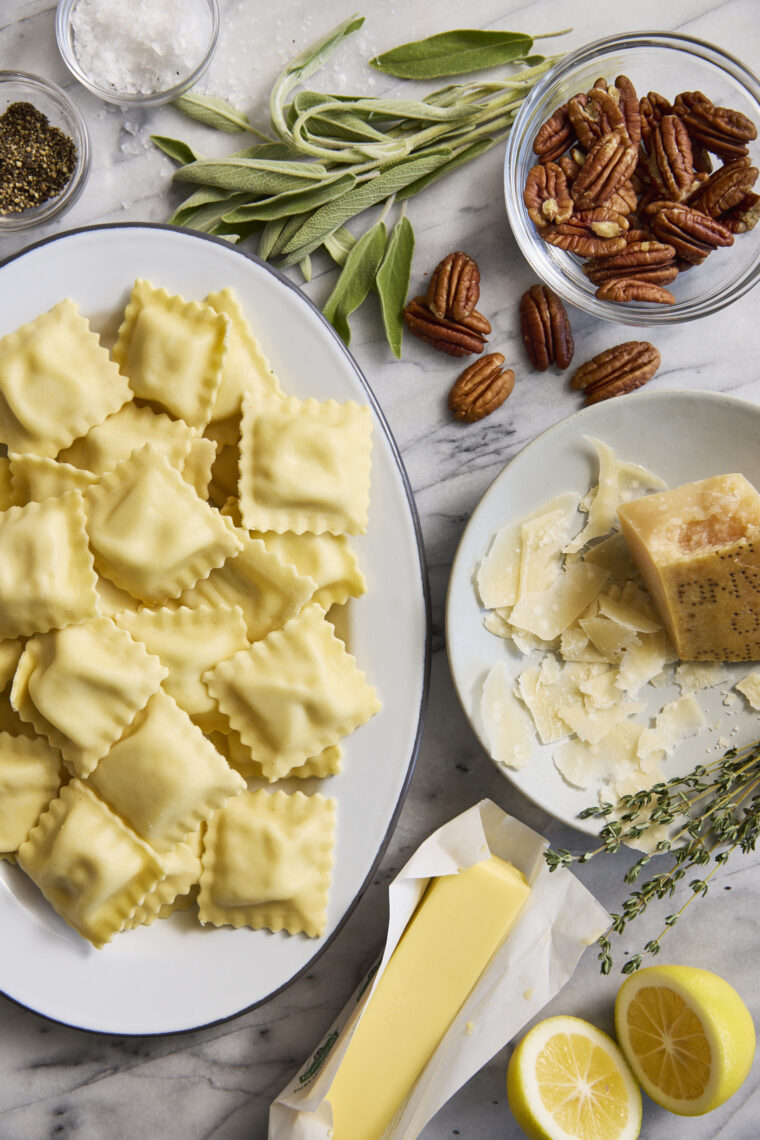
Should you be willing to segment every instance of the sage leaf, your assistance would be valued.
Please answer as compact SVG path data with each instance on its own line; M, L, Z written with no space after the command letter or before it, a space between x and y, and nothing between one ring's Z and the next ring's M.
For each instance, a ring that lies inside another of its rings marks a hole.
M409 157L390 165L374 178L360 184L337 200L325 204L309 217L283 248L282 252L290 257L284 264L291 264L318 247L328 235L351 218L399 191L405 186L446 162L452 152L447 148L437 148L423 154Z
M451 159L405 187L397 193L396 200L400 202L409 198L418 193L431 183L447 175L457 168L477 157L495 145L500 140L492 138L485 138L465 148Z
M299 264L299 268L306 283L310 283L312 276L312 264L310 256L307 255Z
M344 227L339 227L336 231L325 238L323 245L327 252L339 266L343 266L348 256L356 241L351 232Z
M185 142L167 136L151 135L151 140L161 151L180 164L187 164L198 160L200 156Z
M273 196L252 204L245 202L224 218L226 222L233 223L257 220L266 221L315 209L319 206L338 197L356 185L356 177L349 172L328 181L324 181L316 185Z
M217 202L210 202L200 205L194 210L183 217L182 221L173 223L201 232L219 232L218 228L224 219L224 215L229 211L230 205L235 203L233 199L224 199ZM243 201L245 197L239 196L238 200ZM229 232L229 227L224 227L225 232Z
M174 172L174 179L236 191L246 191L262 195L271 195L303 187L304 183L320 180L327 175L326 167L316 163L282 162L238 158L199 160L179 168Z
M285 217L281 219L275 219L265 224L260 237L258 249L258 254L261 259L265 261L269 260L272 254L272 251L286 224L287 220Z
M282 220L283 224L272 246L270 258L281 254L284 247L303 224L308 216L307 214L297 214ZM294 258L294 264L303 259L302 257ZM267 226L273 223L266 223ZM304 252L303 256L307 256Z
M226 202L225 209L231 209L230 202L234 196L233 192L207 187L203 187L192 194L179 206L169 220L169 224L184 225L187 217L191 215L200 207L213 202Z
M334 28L321 39L306 49L291 62L286 68L284 74L300 82L306 79L322 66L326 59L342 41L360 28L364 22L364 18L356 14Z
M323 314L333 326L346 345L350 344L351 335L348 318L364 301L373 285L386 248L387 234L385 224L379 221L361 236L352 249L334 287L323 308Z
M409 288L414 248L414 233L410 221L403 215L396 224L391 234L383 260L376 275L375 286L380 301L382 316L388 344L396 357L400 359L404 326L402 314Z
M401 45L370 60L370 65L387 74L402 78L428 79L456 75L501 66L527 55L533 43L533 38L520 33L471 29L458 29Z
M193 91L189 91L173 100L171 105L190 118L214 129L229 133L239 133L248 131L267 137L253 127L246 115L218 97L202 95Z
M334 28L321 39L309 47L286 67L276 81L270 93L269 109L271 122L274 129L284 140L287 136L287 127L285 119L284 101L291 90L321 67L323 63L342 41L361 27L364 21L363 17L354 15Z

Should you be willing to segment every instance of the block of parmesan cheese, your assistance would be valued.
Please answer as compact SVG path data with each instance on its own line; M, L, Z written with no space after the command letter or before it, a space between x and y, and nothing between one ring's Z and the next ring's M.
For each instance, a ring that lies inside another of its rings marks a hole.
M618 512L624 538L681 659L727 661L760 660L760 495L742 474L725 474L688 484L621 505Z
M531 891L525 877L510 864L493 855L462 872L433 879L392 954L357 1027L328 1094L333 1113L333 1140L379 1140L424 1068L489 961L510 930Z

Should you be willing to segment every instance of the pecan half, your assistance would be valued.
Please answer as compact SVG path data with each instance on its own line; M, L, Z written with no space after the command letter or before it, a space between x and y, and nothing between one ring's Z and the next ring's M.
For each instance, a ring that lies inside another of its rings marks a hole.
M665 115L652 131L650 141L650 150L652 158L652 173L665 195L673 201L682 201L687 195L694 184L694 172L692 146L689 134L682 120L676 115Z
M746 143L758 137L756 127L748 117L741 112L723 107L716 107L709 98L699 91L679 93L674 102L674 109L681 117L693 140L726 162L748 154Z
M693 264L699 264L714 248L730 246L733 242L733 234L718 221L684 204L674 204L665 206L655 213L651 222L653 233L657 239L673 247L680 258Z
M637 153L624 131L617 130L602 136L591 148L582 169L573 183L571 192L576 204L579 209L605 204L619 186L628 181L636 166Z
M629 228L629 222L627 216L612 209L608 206L600 206L585 210L575 212L574 220L580 223L598 237L610 238L617 237L625 234Z
M521 298L519 309L521 333L524 345L533 367L543 372L553 363L563 370L570 366L574 350L574 342L568 316L561 300L545 284L534 284Z
M626 122L617 99L612 93L605 88L595 86L589 93L590 99L596 104L599 122L601 129L601 134L605 134L615 130L621 130L628 136Z
M639 106L641 129L641 140L647 150L649 149L650 137L654 128L666 114L672 113L673 108L669 101L663 96L651 90L647 95L642 97L639 102Z
M548 162L543 165L538 164L532 167L528 173L524 190L523 197L530 218L539 229L555 222L560 223L566 222L572 215L574 206L565 175L561 167L554 162Z
M561 105L540 127L533 144L533 151L538 157L540 163L552 162L561 156L568 148L575 139L575 133L568 116L566 105Z
M739 234L748 232L754 228L760 218L760 195L750 191L742 201L722 216L721 222L730 232Z
M638 96L630 79L624 75L619 75L615 80L618 102L629 139L634 146L638 147L641 137L641 116Z
M648 342L628 341L603 351L578 368L571 379L570 385L572 389L585 391L587 405L618 395L634 391L651 379L659 367L661 360L658 350Z
M431 312L424 297L420 296L409 302L403 310L403 318L410 332L437 350L456 357L482 353L485 346L484 334L473 330L464 323L437 317ZM473 313L466 319L471 322ZM490 325L483 319L490 330Z
M454 384L448 396L448 405L455 419L465 422L475 422L490 414L504 402L513 390L515 377L512 369L502 370L505 358L501 353L490 353L470 365L462 372Z
M740 203L755 184L758 176L758 169L749 165L748 160L741 158L722 166L717 170L703 183L698 191L689 201L689 205L714 218L720 218L724 213Z
M658 284L646 279L625 276L607 280L596 289L595 296L603 301L622 302L627 302L631 301L664 304L675 304L675 297L671 292Z
M427 304L434 316L460 321L469 316L478 302L480 291L480 273L477 263L467 254L457 250L444 258L436 267L431 277L427 294Z
M597 104L592 101L588 93L579 93L571 98L567 104L567 114L572 127L582 147L589 151L602 134L602 129L599 119L599 110Z
M675 251L671 246L655 241L630 242L623 251L608 257L591 259L583 267L584 274L595 284L599 285L608 280L631 277L661 285L671 282L677 275L678 271L674 266Z
M557 226L548 227L541 232L541 236L550 244L581 257L599 257L622 251L627 244L624 236L606 238L594 235L586 225L573 218L568 222Z

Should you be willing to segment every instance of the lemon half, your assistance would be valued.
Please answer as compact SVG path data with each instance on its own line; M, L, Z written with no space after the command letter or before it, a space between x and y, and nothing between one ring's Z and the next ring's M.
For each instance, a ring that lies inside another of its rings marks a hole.
M740 1087L751 1067L755 1049L755 1031L751 1015L735 989L721 977L701 968L664 964L639 970L623 983L616 999L615 1018L617 1038L639 1082L652 1099L661 1106L679 1115L701 1115L721 1105Z
M640 1091L619 1048L611 1038L591 1024L572 1016L556 1016L541 1021L520 1041L510 1060L507 1073L507 1089L509 1105L519 1125L532 1140L635 1140L639 1136L642 1109Z

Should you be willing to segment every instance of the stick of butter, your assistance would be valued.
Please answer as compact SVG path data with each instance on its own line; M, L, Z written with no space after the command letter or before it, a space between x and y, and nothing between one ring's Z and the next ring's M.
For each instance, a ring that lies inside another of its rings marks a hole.
M760 659L760 495L742 474L725 474L694 482L621 505L618 513L625 541L673 641L680 659L735 661Z
M433 878L393 953L350 1042L328 1094L333 1112L333 1140L379 1140L437 1047L497 948L509 933L531 891L523 874L510 864L494 855L460 873Z

